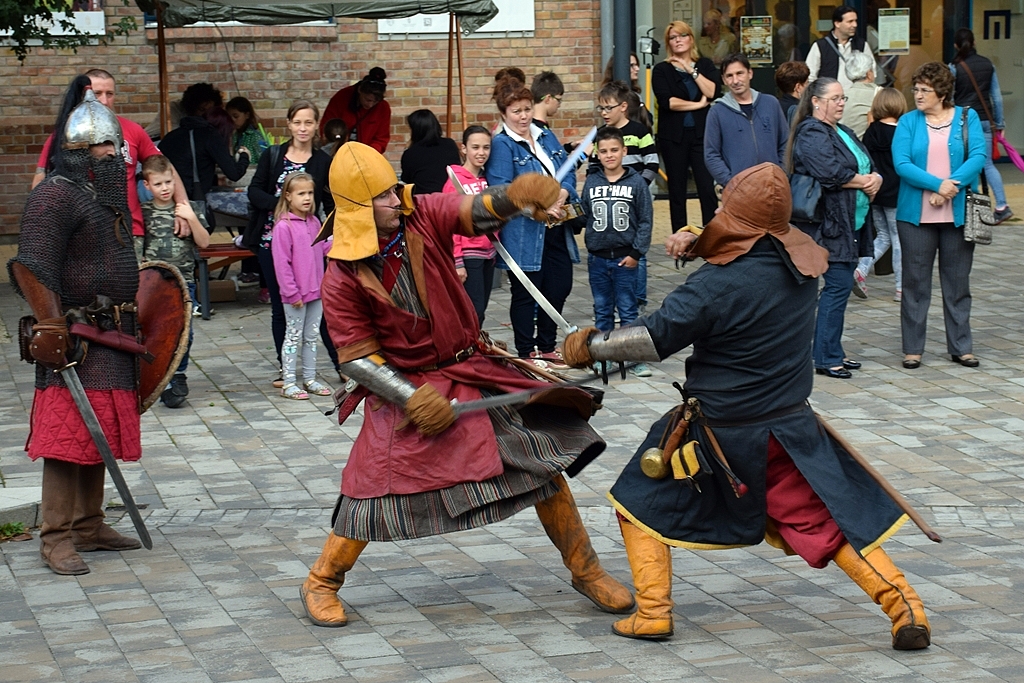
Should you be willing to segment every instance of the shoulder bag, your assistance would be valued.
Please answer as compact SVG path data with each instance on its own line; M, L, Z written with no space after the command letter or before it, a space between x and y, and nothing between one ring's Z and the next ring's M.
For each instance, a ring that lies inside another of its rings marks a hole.
M965 188L965 213L963 229L963 237L965 241L983 245L992 244L992 226L996 223L992 211L991 200L989 196L973 192L969 186ZM968 143L968 128L967 124L968 108L963 107L961 123L965 160L967 155Z
M789 180L791 188L792 202L791 220L807 223L819 223L823 221L819 207L822 193L819 181L811 175L792 173Z

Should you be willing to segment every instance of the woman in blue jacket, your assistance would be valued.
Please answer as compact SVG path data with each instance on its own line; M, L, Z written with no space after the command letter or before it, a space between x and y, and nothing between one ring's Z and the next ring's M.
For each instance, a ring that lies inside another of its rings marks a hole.
M893 163L901 180L897 209L897 228L902 248L903 294L901 305L901 327L905 369L919 368L925 343L928 308L930 304L933 267L936 251L939 255L939 270L947 345L952 361L968 367L977 367L980 363L973 354L970 320L971 299L969 277L973 259L974 243L964 241L962 231L965 215L965 190L975 182L986 161L986 144L980 119L975 111L952 105L954 79L948 68L938 62L930 62L917 69L912 78L916 110L900 118L893 140Z
M495 84L494 97L504 122L493 139L491 154L484 169L488 184L492 186L510 183L517 176L528 173L554 174L566 158L566 152L553 133L532 123L533 95L523 82L506 74ZM501 232L501 242L534 284L560 313L571 290L573 263L579 262L579 254L571 229L565 224L549 225L523 216L509 220ZM524 286L515 278L510 278L511 297L510 314L517 354L521 357L536 357L555 364L561 363L556 351L557 325L541 310L537 310L534 300ZM554 222L564 217L564 205L567 200L576 201L575 174L569 173L563 181L559 200L546 212ZM500 262L499 267L508 268Z

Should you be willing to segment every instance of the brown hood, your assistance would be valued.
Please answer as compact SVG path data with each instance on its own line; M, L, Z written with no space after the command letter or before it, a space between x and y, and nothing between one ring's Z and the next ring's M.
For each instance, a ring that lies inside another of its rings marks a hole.
M707 225L691 252L716 265L724 265L747 253L759 239L769 234L781 242L797 270L807 277L818 277L828 269L828 252L807 235L789 224L792 206L790 186L784 171L777 165L766 162L739 173L729 182L722 195L722 208Z

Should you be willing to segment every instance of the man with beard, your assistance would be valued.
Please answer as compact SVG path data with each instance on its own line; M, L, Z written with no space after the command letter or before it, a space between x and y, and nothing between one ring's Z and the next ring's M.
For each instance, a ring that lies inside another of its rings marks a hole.
M594 396L580 389L551 387L497 361L487 344L480 341L477 317L452 261L452 234L475 236L499 229L508 218L526 209L539 218L559 198L560 184L546 175L523 174L510 184L487 188L479 195L433 194L415 196L397 184L394 170L382 155L362 143L348 142L334 158L329 179L337 210L326 220L321 236L334 235L321 292L325 318L344 374L359 384L341 403L338 420L342 421L366 398L364 423L347 459L331 533L300 591L305 611L315 625L341 627L348 621L337 593L367 542L418 538L487 525L532 505L572 576L572 586L604 611L627 614L635 605L631 592L602 569L562 472L574 476L606 447L587 422L595 409ZM483 396L541 388L526 405L497 407L456 415L452 404L471 402Z
M7 265L15 291L26 299L36 321L22 351L36 362L35 389L26 451L31 459L44 458L41 512L40 550L43 561L57 574L84 574L90 571L78 552L139 549L139 540L123 536L104 523L103 501L105 466L59 370L73 362L115 457L127 461L139 460L141 453L135 358L131 354L93 343L84 354L82 343L69 334L67 310L92 304L101 294L118 306L121 333L135 335L134 301L140 280L132 240L132 219L126 195L125 163L118 153L123 142L117 117L88 90L89 79L80 75L67 90L56 124L54 138L54 169L28 196L22 220L17 254Z
M612 625L614 633L629 638L660 639L673 635L670 545L699 550L755 545L765 540L819 569L834 561L890 617L893 649L922 649L930 645L930 629L921 600L881 546L908 518L858 461L827 432L807 402L813 387L811 349L819 276L827 269L827 252L790 224L791 196L785 173L776 164L764 163L737 174L723 192L723 207L692 246L693 234L673 234L668 245L671 257L691 253L707 262L666 298L661 309L632 326L601 334L594 327L568 335L563 345L565 361L573 367L588 367L596 361L658 361L693 344L693 353L687 360L682 404L658 420L608 495L616 508L637 592L638 612Z

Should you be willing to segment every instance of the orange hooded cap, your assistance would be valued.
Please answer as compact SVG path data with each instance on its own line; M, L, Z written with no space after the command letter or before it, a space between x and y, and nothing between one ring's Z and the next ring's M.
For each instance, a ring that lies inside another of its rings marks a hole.
M792 207L790 186L784 171L777 165L766 162L745 170L733 177L722 193L722 208L707 225L690 253L716 265L724 265L747 253L759 239L770 234L781 242L797 270L807 277L818 277L828 269L828 251L816 244L812 238L789 224Z
M357 261L379 253L379 248L372 202L374 198L398 184L396 174L388 161L373 148L359 142L348 142L335 154L330 168L329 182L336 208L324 223L316 241L320 241L333 234L334 240L327 258L348 261ZM403 195L402 201L406 214L411 213L405 206L408 198Z

